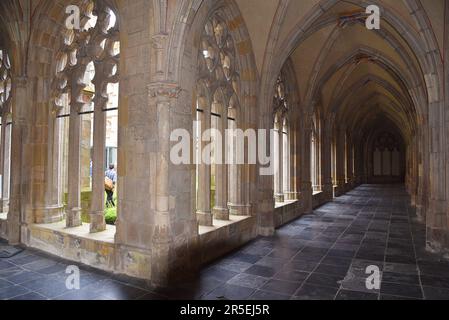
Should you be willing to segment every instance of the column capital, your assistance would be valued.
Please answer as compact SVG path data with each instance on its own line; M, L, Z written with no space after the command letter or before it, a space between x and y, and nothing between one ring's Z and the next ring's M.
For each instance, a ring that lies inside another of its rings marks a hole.
M154 48L160 50L164 48L165 42L168 38L168 34L166 33L159 33L154 35L153 35L151 39L151 42Z
M177 99L179 96L182 90L179 86L179 85L175 83L161 82L155 82L148 85L148 89L149 97L154 99L154 98L167 100L172 99Z

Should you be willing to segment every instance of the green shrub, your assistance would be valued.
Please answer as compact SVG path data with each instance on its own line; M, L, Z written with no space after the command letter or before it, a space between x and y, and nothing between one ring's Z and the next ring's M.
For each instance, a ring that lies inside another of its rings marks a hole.
M105 209L105 220L107 224L111 225L115 225L116 219L117 221L117 212L116 208L109 208Z

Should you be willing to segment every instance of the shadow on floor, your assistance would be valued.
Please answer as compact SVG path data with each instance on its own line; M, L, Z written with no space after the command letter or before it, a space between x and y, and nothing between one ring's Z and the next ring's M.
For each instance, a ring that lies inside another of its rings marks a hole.
M182 283L172 288L154 289L144 281L121 276L116 276L81 265L81 290L69 291L65 284L67 277L65 272L69 262L28 249L10 258L0 260L0 299L30 300L45 299L91 300L98 299L161 300L165 299L282 300L325 300L432 299L449 299L449 262L425 251L425 226L415 222L415 212L409 205L409 198L403 186L363 185L278 230L275 236L267 238L259 238L237 251L204 268L196 279ZM369 266L377 267L380 272L380 289L367 290L366 281L367 277L366 270Z

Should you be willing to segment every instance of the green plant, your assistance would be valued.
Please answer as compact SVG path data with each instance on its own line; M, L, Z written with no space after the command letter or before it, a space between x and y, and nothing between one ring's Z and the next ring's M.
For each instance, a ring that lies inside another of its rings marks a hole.
M117 207L105 207L105 220L107 224L111 225L115 225L115 223L117 219ZM115 191L113 199L116 205L117 205L117 193ZM105 200L107 197L106 192L105 194Z
M107 224L111 225L115 225L115 223L117 219L117 212L116 208L106 208L105 211L105 220Z

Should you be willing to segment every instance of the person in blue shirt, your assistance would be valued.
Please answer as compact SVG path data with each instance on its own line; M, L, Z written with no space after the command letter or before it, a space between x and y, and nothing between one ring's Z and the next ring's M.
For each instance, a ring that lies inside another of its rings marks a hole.
M114 187L115 187L117 179L117 173L116 173L114 164L110 164L109 167L109 168L105 173L105 177L109 178L113 183ZM114 192L114 188L113 190L105 190L107 194L106 206L108 207L113 206L111 207L115 207L115 203L113 199Z

